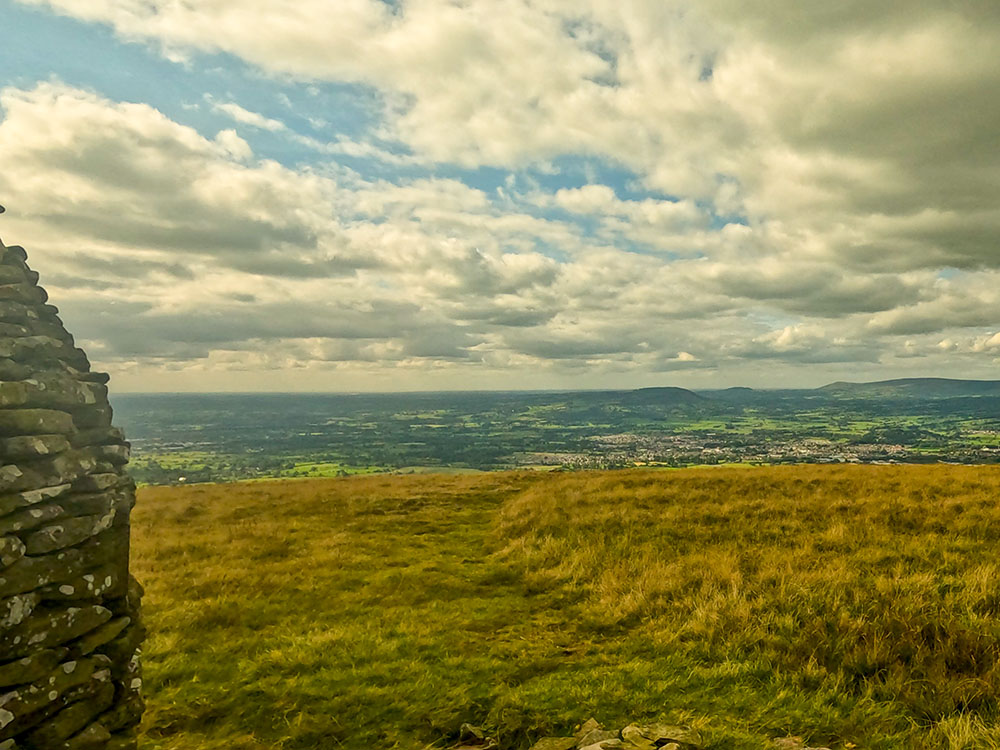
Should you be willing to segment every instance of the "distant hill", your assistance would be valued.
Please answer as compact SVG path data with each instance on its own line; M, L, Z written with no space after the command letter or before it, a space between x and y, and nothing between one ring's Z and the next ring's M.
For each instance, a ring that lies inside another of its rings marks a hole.
M620 404L662 406L688 404L705 404L706 398L690 390L678 387L649 387L621 393L617 400Z
M905 378L861 383L851 382L835 382L822 387L818 391L844 396L877 397L946 398L976 396L1000 396L1000 380L970 380L939 378Z
M757 391L752 388L743 386L737 386L728 388L699 391L698 394L707 399L716 401L720 401L728 403L739 404L757 401L761 398L767 398L769 394Z

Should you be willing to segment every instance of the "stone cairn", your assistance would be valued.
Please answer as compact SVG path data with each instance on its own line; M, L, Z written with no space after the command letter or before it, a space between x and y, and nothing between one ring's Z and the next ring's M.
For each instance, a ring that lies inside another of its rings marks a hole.
M106 374L92 372L86 354L75 345L26 261L24 249L0 244L0 750L122 750L136 747L135 732L144 706L140 697L139 648L144 632L138 617L142 589L129 574L129 513L134 503L135 486L125 472L130 450L121 431L112 426Z

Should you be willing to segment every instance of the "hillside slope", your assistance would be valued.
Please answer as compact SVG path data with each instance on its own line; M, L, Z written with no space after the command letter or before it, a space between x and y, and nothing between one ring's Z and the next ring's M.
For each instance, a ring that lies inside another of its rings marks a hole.
M1000 380L971 380L940 378L905 378L871 382L848 382L840 381L826 385L817 390L822 392L844 396L873 397L944 398L970 396L1000 396Z
M691 724L713 749L758 749L790 733L832 748L951 750L995 747L1000 738L996 717L1000 678L1000 469L935 467L803 467L563 474L501 473L472 476L375 477L144 489L133 516L133 567L147 586L147 714L143 746L163 750L449 747L464 721L483 723L507 748L523 748L541 734L560 733L592 715L612 727L646 719Z

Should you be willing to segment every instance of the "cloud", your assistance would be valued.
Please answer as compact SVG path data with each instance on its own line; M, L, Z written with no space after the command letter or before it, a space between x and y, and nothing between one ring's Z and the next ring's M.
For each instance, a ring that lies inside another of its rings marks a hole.
M781 0L751 14L732 0L615 3L610 1L411 0L398 6L375 0L346 0L332 19L321 0L303 0L293 8L277 0L187 4L158 0L21 0L82 19L110 24L123 38L149 40L174 54L221 51L236 55L269 72L312 80L360 83L380 91L385 107L382 135L406 145L415 161L510 168L545 163L564 154L591 154L631 168L645 185L679 200L634 203L622 218L640 236L642 223L652 228L641 241L655 245L655 231L704 218L699 203L749 218L786 251L884 273L951 266L974 269L999 265L994 246L1000 211L990 199L998 168L993 140L1000 118L993 94L1000 81L992 52L1000 35L1000 18L984 4L905 3L905 12L885 12L852 1L831 9L817 3ZM558 193L555 200L567 209L620 214L622 203L600 185ZM368 144L337 140L330 147L343 153L380 150ZM242 122L273 123L236 105L225 104ZM682 253L681 242L667 240L663 248Z
M854 362L871 363L878 362L882 354L877 342L851 339L832 335L822 326L800 324L782 328L752 339L748 344L734 347L729 353L752 359L775 359L804 364L850 363Z
M780 0L750 14L735 0L614 3L607 0L344 1L334 19L320 1L236 0L197 4L152 0L18 0L112 27L122 39L143 41L196 67L203 51L237 55L278 80L358 84L383 108L371 128L321 139L246 108L228 93L209 102L240 129L200 134L144 104L128 104L55 83L0 92L0 184L9 208L4 233L24 241L78 328L105 361L123 372L291 367L318 384L334 369L343 382L370 388L405 370L406 383L506 384L540 385L656 382L662 372L693 384L722 372L768 385L806 363L853 375L889 366L991 374L998 314L1000 210L992 199L998 171L995 45L1000 37L1000 14L982 5L905 2L905 12L871 4ZM269 160L252 130L270 131L313 152L313 163L292 167ZM129 310L131 329L107 311Z
M288 129L285 123L246 109L234 102L215 102L209 95L208 100L213 110L229 117L239 123L249 125L256 128L276 132L280 132Z
M205 139L193 130L171 121L147 105L112 103L91 94L53 84L43 84L30 91L6 89L0 94L0 104L5 112L0 153L4 166L2 177L20 216L46 217L53 225L82 236L153 250L198 254L213 253L239 263L246 253L265 252L269 246L313 246L317 241L316 216L308 217L309 205L325 204L322 181L294 175L270 161L251 168L238 163L250 155L246 145L228 130L214 140Z

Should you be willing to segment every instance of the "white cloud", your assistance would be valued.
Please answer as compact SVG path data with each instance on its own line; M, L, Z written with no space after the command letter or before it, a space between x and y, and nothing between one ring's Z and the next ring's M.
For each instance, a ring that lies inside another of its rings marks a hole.
M377 161L381 171L424 175L370 180L334 165L291 169L262 158L232 129L205 137L145 105L120 103L56 84L2 92L0 183L10 198L5 233L20 235L87 321L110 304L138 305L152 335L107 334L107 357L139 362L153 348L221 367L227 351L270 351L268 362L363 368L478 367L495 374L514 367L601 372L770 365L909 362L938 367L965 357L977 367L996 351L1000 213L993 197L1000 164L994 147L1000 112L992 103L1000 79L992 55L1000 36L1000 15L983 5L907 1L904 12L874 4L784 0L748 12L736 0L612 2L608 0L410 0L396 7L378 0L344 0L333 15L321 0L225 0L182 4L168 0L18 0L113 27L121 37L160 45L172 55L228 52L281 77L366 84L377 90L385 119L368 132L321 141L231 101L211 100L212 108L241 125L280 133L320 155ZM635 174L631 188L661 197L632 200L592 169L583 187L543 188L516 170L527 165L556 179L560 157L581 157ZM499 194L418 169L494 166L512 172ZM182 337L200 318L205 342Z
M235 159L240 160L246 160L252 157L252 150L247 142L238 136L235 130L227 129L218 133L215 139L216 143L223 148L226 153Z
M229 117L238 123L250 125L257 128L274 132L279 132L287 130L287 126L283 122L246 109L234 102L217 102L207 97L212 109Z
M1000 265L993 238L1000 227L1000 211L989 197L996 182L996 107L986 106L1000 81L992 53L1000 36L1000 19L984 5L908 1L905 12L886 13L852 2L831 9L814 2L783 0L751 13L730 0L704 2L524 0L410 0L395 9L380 0L346 0L332 16L322 0L304 0L293 7L279 0L228 0L205 5L156 0L23 0L83 19L109 23L125 38L150 40L173 50L226 51L272 72L310 79L366 83L379 89L387 105L384 135L407 144L414 154L397 158L465 165L543 165L558 155L580 153L606 157L635 171L648 186L680 199L638 204L621 220L632 225L632 238L683 255L677 238L656 238L657 231L702 218L693 200L729 213L745 213L755 226L766 227L775 249L860 268L893 272L950 265L966 268ZM556 201L573 211L620 210L606 187L597 185L558 196ZM392 164L391 152L348 139L328 146L330 153L377 156ZM280 124L225 103L237 119L266 128ZM609 221L606 231L624 231Z

